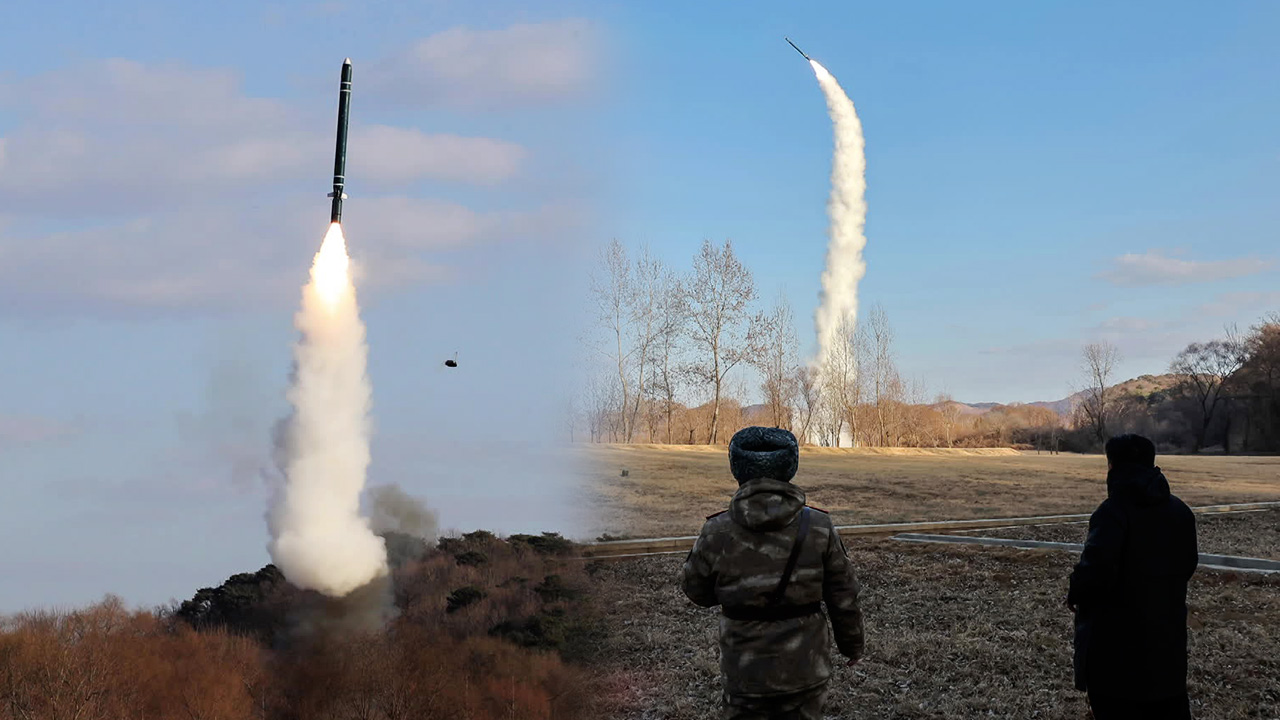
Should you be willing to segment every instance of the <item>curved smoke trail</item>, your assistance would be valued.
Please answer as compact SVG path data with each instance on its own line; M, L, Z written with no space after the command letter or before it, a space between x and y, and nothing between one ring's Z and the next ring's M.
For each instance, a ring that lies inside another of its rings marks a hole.
M841 342L842 328L854 328L857 314L857 286L866 272L862 252L866 242L864 231L866 213L865 192L866 188L864 142L861 124L853 104L834 77L816 61L810 60L820 86L824 94L834 129L834 151L831 178L832 187L828 205L829 225L829 243L820 296L820 305L814 316L819 344L818 362L821 369Z
M279 437L280 463L286 482L273 500L268 515L271 558L292 584L339 598L387 574L385 541L375 535L359 507L369 461L371 387L366 373L367 353L364 325L360 319L341 225L333 222L316 256L295 323L302 336L294 350L294 376L287 396L294 409Z

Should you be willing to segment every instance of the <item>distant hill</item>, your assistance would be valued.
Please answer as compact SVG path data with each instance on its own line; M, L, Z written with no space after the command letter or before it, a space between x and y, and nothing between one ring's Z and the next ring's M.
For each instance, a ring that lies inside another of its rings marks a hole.
M1167 390L1176 384L1178 377L1172 374L1151 375L1147 374L1113 385L1110 389L1122 395L1135 395L1148 396L1156 392ZM1049 409L1064 417L1070 414L1072 410L1083 398L1085 391L1079 391L1059 400L1053 401L1036 401L1025 404ZM1002 404L989 402L977 403L959 403L964 414L982 414Z
M968 403L953 401L959 408L961 415L970 416L982 415L995 408L1011 405L1026 405L1046 408L1066 418L1084 397L1084 391L1079 391L1059 400L1049 401L1037 401L1026 403L1004 403L988 402ZM1155 392L1167 390L1177 382L1177 376L1172 374L1151 375L1147 374L1115 384L1110 389L1121 395L1135 395L1148 396ZM768 424L770 408L763 404L754 404L741 407L743 421L750 423ZM936 409L941 409L942 405L930 405Z
M1151 375L1147 374L1121 383L1112 388L1118 390L1122 395L1137 394L1145 397L1159 391L1165 391L1171 388L1178 382L1179 376L1174 374Z
M1065 398L1055 401L1039 401L1028 403L1031 405L1048 409L1064 417L1068 416L1082 398L1083 392L1077 392Z

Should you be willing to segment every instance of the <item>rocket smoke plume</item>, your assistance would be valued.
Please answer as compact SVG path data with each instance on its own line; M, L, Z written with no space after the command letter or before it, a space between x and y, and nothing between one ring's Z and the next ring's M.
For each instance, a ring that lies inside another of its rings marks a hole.
M272 501L267 520L272 538L268 548L274 563L293 585L339 598L388 573L384 541L373 533L368 520L360 515L360 500L369 461L371 387L366 374L367 351L364 326L360 319L341 225L332 223L316 256L295 323L302 336L294 349L294 373L288 395L293 411L278 433L278 458L285 482Z
M842 328L854 328L857 312L857 285L866 272L861 253L866 243L864 231L866 213L864 141L861 124L853 104L834 77L816 61L810 60L820 86L824 94L834 129L834 151L831 178L832 186L828 206L830 225L826 267L823 273L819 307L814 316L819 344L818 362L822 368L839 345Z

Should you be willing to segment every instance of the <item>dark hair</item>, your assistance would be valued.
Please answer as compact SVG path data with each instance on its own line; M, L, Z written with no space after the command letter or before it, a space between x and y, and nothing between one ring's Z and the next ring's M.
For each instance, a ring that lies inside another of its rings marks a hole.
M1124 434L1110 438L1105 445L1105 454L1112 466L1127 466L1154 467L1156 453L1154 445L1151 440L1136 434Z

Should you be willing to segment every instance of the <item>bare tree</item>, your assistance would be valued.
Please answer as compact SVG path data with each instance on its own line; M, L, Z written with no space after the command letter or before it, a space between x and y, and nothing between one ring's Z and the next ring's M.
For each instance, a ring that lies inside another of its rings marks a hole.
M688 320L688 304L681 278L669 268L665 268L659 280L655 321L656 333L653 345L654 357L652 365L654 377L650 385L654 393L660 399L666 427L666 442L670 445L673 441L674 412L676 405L675 396L678 385L680 352L680 343Z
M905 401L906 388L898 371L893 354L893 332L883 308L877 304L871 310L866 322L865 339L862 346L867 359L861 365L867 369L867 380L873 412L875 445L888 446L896 442Z
M632 271L633 292L631 296L630 318L632 355L637 365L635 389L624 425L625 441L632 442L641 405L647 398L645 383L648 378L648 364L652 358L654 346L657 342L662 331L661 305L666 291L668 271L661 261L653 257L648 247L644 247L635 262Z
M937 397L934 404L942 418L947 447L954 447L955 429L960 419L963 409L961 405L949 394L944 393Z
M577 390L569 392L564 402L564 418L565 428L568 432L570 445L576 441L576 431L580 417L579 398Z
M819 444L825 447L839 447L845 422L844 417L838 405L829 401L823 401L816 409L815 422Z
M796 390L798 417L800 428L799 438L801 443L811 442L813 437L811 433L814 429L814 422L818 411L822 403L822 397L818 369L812 366L796 366L794 377L794 386Z
M857 444L859 407L862 401L864 384L860 366L863 336L851 318L846 317L841 320L837 333L837 343L829 348L821 364L822 395L831 414L828 419L830 443L839 448L844 427L848 427L852 446Z
M747 307L757 296L752 274L734 255L729 240L719 249L708 240L704 240L700 253L694 260L693 274L686 289L690 320L689 333L695 349L702 355L702 360L690 366L691 375L713 387L713 402L708 443L716 444L723 384L728 372L751 355L747 317Z
M592 442L606 442L606 435L614 428L614 420L620 413L617 384L593 375L588 381L585 395L587 420ZM617 437L610 437L612 441Z
M646 383L649 379L649 366L660 331L660 307L668 273L661 261L653 257L647 247L641 249L639 256L632 262L621 242L615 239L602 251L597 271L593 274L591 288L599 325L609 336L603 351L615 367L617 380L621 395L621 415L617 420L622 440L629 443L633 440L642 405L647 400Z
M1191 343L1175 357L1170 366L1170 371L1179 376L1177 389L1194 403L1194 443L1193 452L1198 452L1205 446L1207 434L1219 405L1224 399L1224 388L1247 359L1245 344L1229 331L1226 339L1200 343Z
M1079 407L1087 423L1091 425L1098 443L1104 443L1107 439L1107 420L1111 402L1111 377L1120 359L1119 350L1107 341L1085 345L1082 354L1082 370L1086 378L1086 385Z
M898 442L910 447L938 447L943 423L941 416L926 401L926 383L918 378L904 382L905 406L902 421L899 425Z
M597 313L597 321L610 337L605 353L615 365L622 411L623 437L627 435L626 420L632 397L632 389L628 367L633 355L633 350L630 345L631 335L632 309L635 304L636 288L631 265L624 246L615 238L601 253L597 272L591 277L591 290ZM601 391L596 388L597 400Z
M796 369L798 365L798 345L791 308L784 297L779 297L778 302L770 313L757 322L757 328L761 336L762 352L753 358L753 363L761 373L763 379L761 387L773 426L790 430L792 426L792 411L797 393L796 382Z

